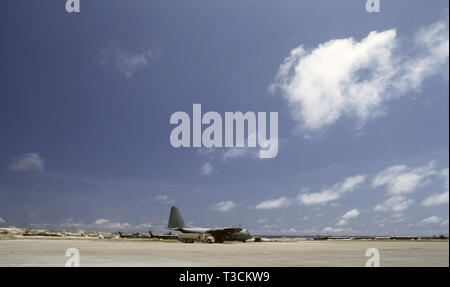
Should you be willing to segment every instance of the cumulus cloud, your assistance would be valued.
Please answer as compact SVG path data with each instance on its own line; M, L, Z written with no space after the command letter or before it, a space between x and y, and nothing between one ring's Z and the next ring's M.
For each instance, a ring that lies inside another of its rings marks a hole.
M95 219L94 224L101 225L106 223L110 221L107 219L101 218L96 220Z
M215 210L224 212L229 211L235 207L236 206L234 202L232 201L222 201L212 206L211 208Z
M374 211L386 211L397 212L401 212L407 209L410 205L414 203L414 199L410 199L404 196L393 196L381 203L376 205L374 208Z
M350 234L355 232L350 228L340 228L326 227L320 232L327 234Z
M160 202L167 204L173 204L175 201L168 195L164 194L160 194L153 197L152 197L151 201L155 201Z
M115 222L109 219L103 217L94 220L90 223L85 223L82 221L78 221L73 218L64 219L57 223L30 223L29 225L34 228L41 228L59 230L96 231L116 232L119 231L133 231L146 232L151 228L155 228L159 230L164 230L164 226L158 225L154 225L149 223L133 224L127 222L123 223L119 222Z
M389 101L410 92L419 91L424 80L441 69L448 68L449 39L448 20L443 20L420 30L414 40L409 43L400 43L395 29L378 32L374 31L369 33L367 37L359 41L352 38L330 40L309 51L302 46L295 48L280 66L275 82L271 87L272 91L279 89L282 93L290 106L292 116L298 123L300 128L306 131L318 130L334 124L340 119L344 117L356 119L360 127L367 121L385 113L385 104Z
M443 169L440 173L440 175L443 177L444 181L444 186L447 191L449 190L449 168L445 168L447 169Z
M236 148L227 148L224 152L222 156L222 159L226 161L226 160L242 158L259 158L259 153L257 149L253 148L240 148L234 147Z
M200 170L203 176L204 175L210 175L213 171L214 170L212 165L210 163L207 163L203 164L201 168L200 169Z
M70 229L83 229L85 225L84 223L80 221L76 221L72 218L68 218L68 219L63 220L61 224L59 226L65 229L67 228Z
M280 230L281 234L297 234L300 232L294 228L290 228L288 229L282 229Z
M154 54L149 50L138 52L131 52L127 51L120 46L116 41L112 41L109 46L102 50L100 54L97 59L98 63L103 66L111 66L117 69L128 79L132 77L138 70L143 68L147 66L149 62L151 56Z
M441 220L443 219L438 216L432 216L428 217L424 219L419 223L421 224L436 224L441 222Z
M256 209L274 209L288 206L291 204L291 200L289 198L285 197L279 197L281 198L263 201L256 205L255 208Z
M438 68L447 66L447 73L448 71L449 43L449 38L448 15L446 19L435 23L427 27L422 27L418 32L414 40L414 48L419 51L417 57L414 57L405 62L404 69L405 71L398 84L404 91L410 88L416 89L420 87L424 79L432 75L438 71Z
M325 204L331 201L337 200L344 194L355 190L359 188L365 181L366 175L358 175L356 176L348 177L343 181L336 184L331 187L327 188L323 188L321 192L311 193L305 193L298 195L297 199L301 204L308 205L312 205Z
M123 223L119 222L115 222L105 218L99 218L92 223L94 224L85 225L84 228L93 229L107 230L111 231L132 230L143 230L148 229L152 227L152 224L140 224L134 225L127 222Z
M217 161L225 162L232 161L230 160L249 159L257 160L261 158L259 158L259 149L255 148L247 147L242 148L238 147L234 147L230 148L201 148L197 149L197 153L201 156L206 158L207 161L212 162L219 162Z
M10 170L17 171L43 171L44 169L45 159L40 156L39 153L27 153L18 156L14 158L10 166L9 167Z
M386 188L389 198L382 203L375 206L373 211L382 211L401 212L407 209L414 201L406 196L415 191L429 182L428 178L439 173L435 170L433 162L432 162L427 165L414 168L409 167L405 165L396 165L388 168L377 174L372 180L372 186L376 188L378 187L382 187Z
M390 194L395 196L398 195L408 194L413 192L420 187L426 183L425 179L431 176L436 174L437 172L434 168L434 164L430 163L429 165L416 168L410 168L405 165L398 165L390 167L381 172L373 178L372 183L373 187L385 186Z
M215 159L217 149L212 147L210 148L209 148L202 147L197 149L197 153L200 155L207 157L211 160Z
M448 204L449 202L449 191L447 191L445 192L440 194L432 195L423 200L422 203L423 205L428 206L444 204Z
M359 216L360 214L359 210L357 209L354 209L350 210L342 216L340 221L336 224L340 226L345 225L347 224L349 219L355 218Z
M444 187L446 191L444 193L436 194L431 195L422 201L422 204L426 206L438 205L443 204L448 204L449 202L449 170L448 168L441 171L440 174L444 179Z

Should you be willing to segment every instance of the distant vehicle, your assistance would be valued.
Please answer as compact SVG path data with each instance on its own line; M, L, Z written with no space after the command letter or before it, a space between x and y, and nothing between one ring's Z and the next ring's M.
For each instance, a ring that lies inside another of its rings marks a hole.
M210 234L206 233L203 234L199 233L180 233L178 236L178 240L185 243L189 243L200 242L211 243L211 244L215 242L215 238Z
M207 228L199 227L186 226L180 213L176 206L172 206L170 212L169 220L168 225L168 229L175 230L185 233L205 234L207 233L211 235L215 238L215 242L220 243L224 241L240 241L244 242L247 240L252 238L252 236L247 230L240 227Z

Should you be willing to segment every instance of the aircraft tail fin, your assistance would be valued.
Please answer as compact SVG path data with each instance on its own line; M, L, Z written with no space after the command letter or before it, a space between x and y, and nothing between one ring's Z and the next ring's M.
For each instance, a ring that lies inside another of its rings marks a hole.
M181 215L177 207L173 205L170 211L170 215L169 219L168 226L169 229L174 228L182 228L186 225L185 224Z

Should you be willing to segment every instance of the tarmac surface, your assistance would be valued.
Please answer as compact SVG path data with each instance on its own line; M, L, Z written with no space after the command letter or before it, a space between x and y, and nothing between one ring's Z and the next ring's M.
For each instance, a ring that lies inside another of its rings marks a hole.
M80 255L80 266L178 266L183 267L206 266L223 266L227 267L244 266L351 266L364 267L367 260L365 253L368 248L377 248L380 253L380 266L449 266L449 240L439 241L376 241L354 240L330 240L324 241L302 240L290 240L283 242L227 242L223 244L215 244L197 243L189 244L173 241L117 240L23 239L0 240L0 266L64 266L69 257L66 257L66 250L70 248L78 248Z

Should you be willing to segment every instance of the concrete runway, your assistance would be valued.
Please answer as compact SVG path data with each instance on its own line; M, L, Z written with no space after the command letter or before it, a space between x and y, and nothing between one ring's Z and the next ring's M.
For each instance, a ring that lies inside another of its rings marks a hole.
M183 267L204 266L352 266L364 267L368 258L364 253L369 248L377 248L380 252L380 266L449 266L449 241L356 241L318 241L306 240L283 242L260 242L213 244L198 243L186 244L178 242L119 240L86 240L54 239L17 239L15 240L0 240L0 266L64 266L67 259L65 253L68 248L77 248L80 253L80 266L179 266Z

